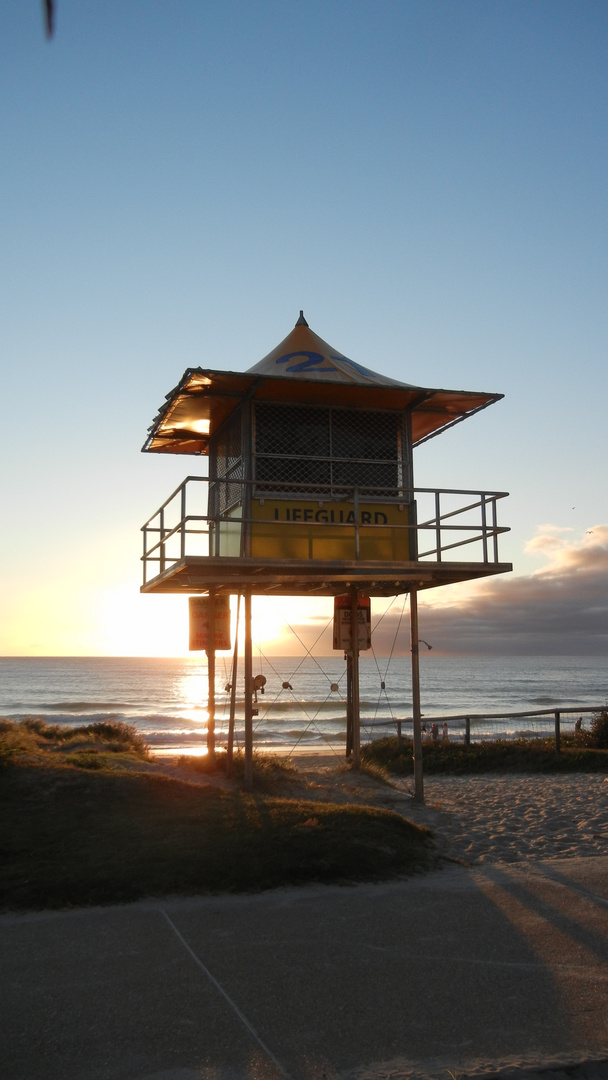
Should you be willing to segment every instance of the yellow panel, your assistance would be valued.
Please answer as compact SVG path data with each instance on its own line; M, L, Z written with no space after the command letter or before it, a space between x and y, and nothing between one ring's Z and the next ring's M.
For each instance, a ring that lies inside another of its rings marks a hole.
M296 498L292 500L265 499L252 501L251 555L258 558L289 558L327 560L355 560L354 508L352 503L301 501ZM410 557L410 533L408 529L408 507L394 504L376 503L360 504L358 511L360 558L367 560L392 561L408 561Z

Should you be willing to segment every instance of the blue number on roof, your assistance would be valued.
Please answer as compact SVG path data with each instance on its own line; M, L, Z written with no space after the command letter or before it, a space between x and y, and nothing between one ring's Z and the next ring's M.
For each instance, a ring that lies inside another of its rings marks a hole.
M348 358L344 356L332 355L331 358L351 366L355 370L366 377L373 378L373 373Z
M290 365L285 369L290 372L319 371L332 371L331 365L322 368L324 358L322 354L308 351L297 351L280 357L276 361L277 365L287 364L293 357L298 357L302 356L308 358L297 363L288 364Z

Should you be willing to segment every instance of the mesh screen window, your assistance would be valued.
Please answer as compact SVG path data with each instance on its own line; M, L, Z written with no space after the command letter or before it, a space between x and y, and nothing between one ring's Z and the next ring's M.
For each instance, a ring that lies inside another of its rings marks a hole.
M402 480L401 441L401 416L393 413L374 411L275 405L258 403L255 409L254 448L256 485L262 490L266 484L273 494L318 494L324 497L345 495L355 485L364 489L361 497L397 497Z

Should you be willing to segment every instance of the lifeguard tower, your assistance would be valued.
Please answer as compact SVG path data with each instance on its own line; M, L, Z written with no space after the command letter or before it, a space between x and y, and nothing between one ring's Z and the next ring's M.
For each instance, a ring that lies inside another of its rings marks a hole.
M349 596L354 627L360 598L410 594L414 747L416 797L422 801L422 784L417 605L417 591L510 571L512 565L499 561L498 536L508 530L498 525L497 502L507 493L414 488L413 448L501 399L500 394L425 388L399 382L357 364L321 339L309 327L302 312L293 330L275 349L244 373L198 368L188 369L153 421L143 451L201 456L208 460L207 475L188 476L143 527L144 593L208 594L211 613L218 593L243 595L245 611L245 737L246 779L251 777L253 694L251 626L252 595ZM350 648L349 685L355 762L359 752L358 641ZM214 663L209 650L210 703L214 698Z

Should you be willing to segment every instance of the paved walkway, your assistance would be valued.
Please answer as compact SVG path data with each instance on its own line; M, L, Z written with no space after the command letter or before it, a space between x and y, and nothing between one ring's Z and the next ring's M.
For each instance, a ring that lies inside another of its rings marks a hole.
M510 864L452 867L421 877L385 885L288 889L259 895L167 900L120 907L0 917L0 1004L3 1030L0 1075L3 1080L374 1080L490 1074L505 1065L557 1069L588 1062L572 1076L608 1077L608 1067L589 1063L608 1060L608 855Z

